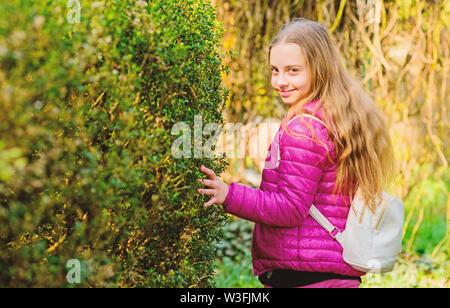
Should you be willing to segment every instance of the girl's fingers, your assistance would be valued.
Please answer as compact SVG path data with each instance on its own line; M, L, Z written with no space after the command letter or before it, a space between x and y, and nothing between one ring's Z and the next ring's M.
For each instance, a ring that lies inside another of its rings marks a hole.
M207 179L199 179L199 183L200 182L206 186L210 187L214 187L214 181Z
M215 175L214 171L208 168L203 165L200 167L200 171L201 171L206 174L206 175L212 179L215 179L216 175Z
M214 171L202 165L200 168L200 171L207 175L208 179L199 179L199 183L200 182L206 186L211 187L216 183L217 176L215 175ZM215 195L215 189L198 189L198 192L206 195L211 196L211 198L208 202L204 203L204 206L207 207L212 205L216 203L217 199Z
M208 207L209 206L213 205L216 201L216 197L212 197L209 201L204 204L204 206Z
M214 196L215 192L215 190L211 189L198 189L197 191L202 194L204 194L210 196Z

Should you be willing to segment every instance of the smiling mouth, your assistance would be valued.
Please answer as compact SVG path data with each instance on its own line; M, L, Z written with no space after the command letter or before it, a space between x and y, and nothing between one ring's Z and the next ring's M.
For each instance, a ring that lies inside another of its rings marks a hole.
M279 94L282 96L287 96L292 92L295 90L288 90L286 91L279 91Z

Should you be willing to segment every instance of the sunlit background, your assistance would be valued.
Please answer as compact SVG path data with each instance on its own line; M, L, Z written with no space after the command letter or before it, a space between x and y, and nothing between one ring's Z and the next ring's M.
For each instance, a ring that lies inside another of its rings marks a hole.
M403 251L399 263L394 272L380 276L368 275L363 281L362 287L381 287L444 286L449 276L447 231L449 204L449 175L448 160L450 151L448 90L449 72L449 15L450 5L448 1L353 1L296 1L288 0L268 1L264 0L232 1L212 1L217 7L218 17L224 24L225 30L224 47L235 54L226 60L231 69L231 75L224 78L226 86L231 90L226 112L227 121L246 123L250 126L267 118L281 119L287 109L271 88L268 64L268 46L282 24L287 23L291 17L305 17L319 22L330 30L346 67L359 78L375 99L377 105L383 110L390 125L399 171L391 192L401 197L405 202L406 211L404 231ZM258 286L258 282L251 277L249 248L251 227L249 222L234 220L227 228L226 238L223 244L220 273L216 276L220 286ZM224 177L228 182L235 181L258 188L263 164L259 159L231 159L231 165Z

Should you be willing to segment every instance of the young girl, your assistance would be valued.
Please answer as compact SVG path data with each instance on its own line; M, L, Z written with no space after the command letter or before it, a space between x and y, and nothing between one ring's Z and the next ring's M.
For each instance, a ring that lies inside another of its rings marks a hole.
M289 109L270 147L262 177L260 188L256 189L233 182L228 186L215 175L213 171L202 165L201 169L208 177L199 181L209 187L198 192L212 197L205 205L222 204L227 213L255 222L252 244L252 257L254 272L263 284L274 287L359 287L361 273L343 261L341 245L308 214L313 203L333 225L344 231L352 199L358 187L369 209L374 210L375 202L393 171L393 152L387 126L380 111L358 82L353 79L344 67L326 29L318 23L299 17L282 28L269 47L269 63L272 74L272 86ZM272 156L279 148L280 158Z

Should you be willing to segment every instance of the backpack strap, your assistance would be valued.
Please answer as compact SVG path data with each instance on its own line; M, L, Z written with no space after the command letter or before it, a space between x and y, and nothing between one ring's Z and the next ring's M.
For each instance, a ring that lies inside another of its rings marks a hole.
M303 116L311 118L321 123L328 129L328 128L324 122L317 117L313 115L304 113L300 115L298 115L296 116L291 119L286 126L286 127L296 118L300 116ZM280 153L280 147L281 139L284 133L284 129L283 128L278 139L278 143L277 156L276 169L278 166L281 158Z
M327 230L330 235L331 236L337 240L342 247L342 232L327 219L313 204L310 209L309 213L313 219L314 218L325 230Z
M291 119L286 126L286 127L296 118L297 118L301 116L308 117L315 120L319 122L323 125L328 129L328 128L324 122L317 117L313 115L304 113L300 115L298 115L296 116ZM281 133L279 141L280 140L281 142L281 137L283 136L284 130L282 130Z
M328 129L325 123L317 117L313 115L309 114L305 114L307 113L301 115L307 117L314 119L319 122L323 125Z
M342 232L327 219L313 204L310 209L309 213L311 216L313 218L334 238L342 245ZM315 120L319 122L323 125L328 129L327 125L321 120L317 117L313 115L304 113L300 115L301 116L308 117ZM278 147L278 158L277 167L280 160L280 153L279 149L280 145ZM283 129L280 135L279 143L281 142L281 138L284 132ZM296 116L290 120L288 124L297 117L300 117Z

